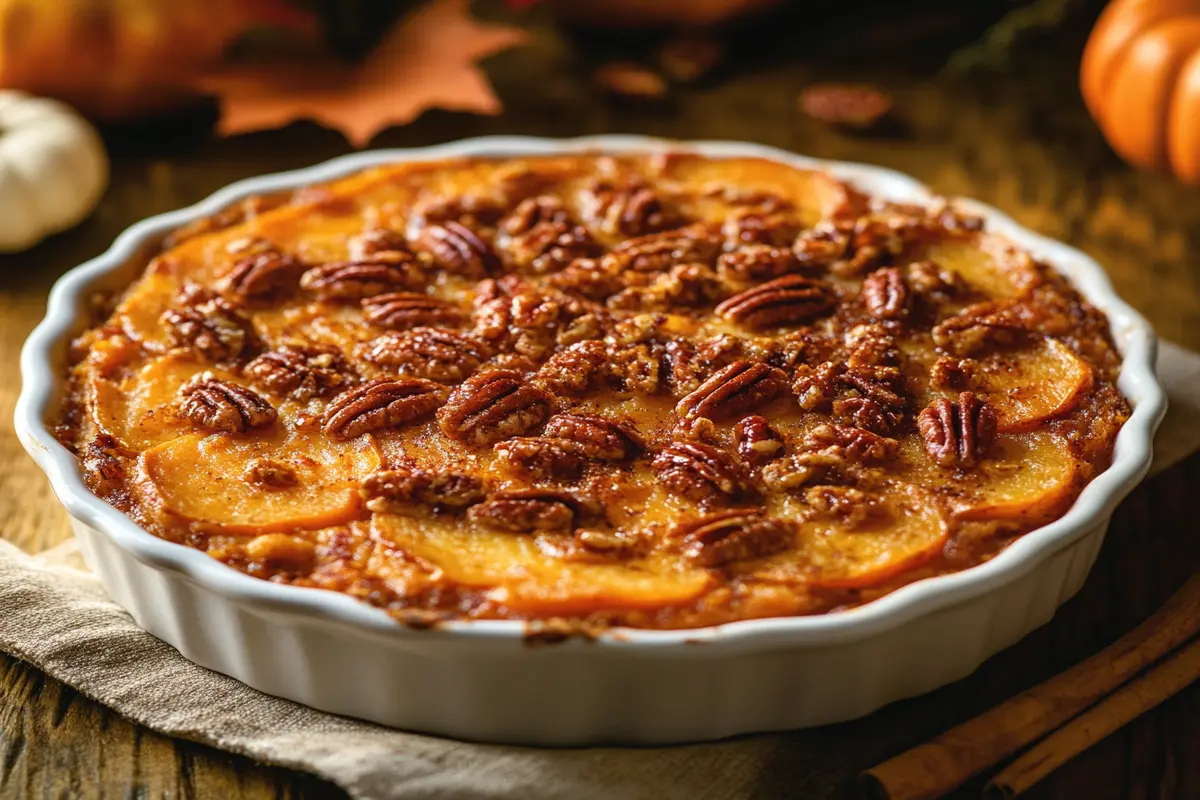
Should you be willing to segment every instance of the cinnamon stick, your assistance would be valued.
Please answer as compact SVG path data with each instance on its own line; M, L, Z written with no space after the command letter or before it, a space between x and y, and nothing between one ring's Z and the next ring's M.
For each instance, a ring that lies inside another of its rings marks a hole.
M1143 713L1153 708L1200 678L1200 639L1197 639L1044 739L993 778L985 788L985 797L996 800L1017 797L1054 770Z
M868 796L890 800L916 800L940 797L976 774L1035 741L1089 707L1144 669L1200 632L1200 573L1191 577L1155 614L1110 646L1077 665L925 743L870 769L860 776L860 786Z

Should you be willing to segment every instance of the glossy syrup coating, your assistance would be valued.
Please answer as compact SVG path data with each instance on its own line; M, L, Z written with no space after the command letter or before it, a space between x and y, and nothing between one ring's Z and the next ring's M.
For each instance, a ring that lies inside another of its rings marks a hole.
M1051 269L953 209L902 207L874 201L827 175L760 160L672 154L640 157L568 156L501 161L469 160L377 168L261 209L253 203L177 235L114 304L110 315L78 340L60 437L77 451L91 488L151 531L263 579L343 592L417 622L446 618L564 619L591 630L597 626L692 627L754 617L819 613L865 602L913 580L978 564L1018 536L1060 515L1105 465L1129 407L1113 386L1120 365L1104 318Z

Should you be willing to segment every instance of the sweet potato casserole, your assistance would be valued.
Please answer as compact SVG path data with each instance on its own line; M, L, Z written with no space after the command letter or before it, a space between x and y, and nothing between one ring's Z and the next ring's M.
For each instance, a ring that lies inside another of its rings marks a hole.
M818 613L866 602L910 581L979 564L1022 534L1059 517L1105 465L1129 408L1113 384L1120 365L1104 317L1049 267L950 207L920 208L875 201L827 175L765 161L675 154L638 157L568 156L392 165L285 197L257 198L177 234L77 341L59 435L77 454L91 489L148 530L262 579L347 593L416 625L449 618L554 619L581 626L693 627L759 617Z

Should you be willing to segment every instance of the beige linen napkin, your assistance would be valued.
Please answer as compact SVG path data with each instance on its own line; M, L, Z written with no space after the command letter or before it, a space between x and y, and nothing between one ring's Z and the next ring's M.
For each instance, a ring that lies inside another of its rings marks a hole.
M863 763L850 764L844 754L854 746L858 761L886 756L898 743L882 741L865 742L841 725L813 737L802 733L752 736L718 743L664 748L603 748L556 750L471 744L402 732L324 713L256 692L235 680L189 663L170 646L135 627L130 618L107 598L97 581L83 567L71 543L32 557L0 539L0 648L25 660L120 713L159 732L190 739L267 762L315 773L341 786L354 797L381 800L425 798L725 798L829 795L838 780ZM1165 469L1200 446L1200 356L1164 343L1159 356L1159 374L1170 396L1171 408L1156 441L1155 470Z

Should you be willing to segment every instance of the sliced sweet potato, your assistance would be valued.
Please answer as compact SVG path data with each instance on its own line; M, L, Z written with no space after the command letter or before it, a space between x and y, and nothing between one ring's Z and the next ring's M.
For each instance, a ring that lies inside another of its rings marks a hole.
M599 608L649 608L686 603L695 599L704 591L710 579L706 571L699 569L679 569L665 562L646 561L639 564L646 571L636 571L623 566L566 562L559 556L543 552L532 535L495 532L454 520L443 521L377 516L372 524L381 535L413 555L434 564L457 584L490 589L489 598L521 613L536 616L584 614Z
M948 538L949 528L933 498L913 489L884 494L878 506L878 513L854 527L837 521L813 521L802 524L799 547L802 561L808 565L813 586L832 588L860 588L877 584L937 557Z
M985 398L996 411L999 431L1016 432L1036 427L1043 420L1061 415L1071 410L1094 383L1093 372L1090 366L1059 341L1047 338L1038 342L1034 347L999 353L984 360L973 377L976 392Z
M1037 431L1016 435L1000 436L994 444L988 458L981 462L972 476L974 482L964 498L957 503L956 512L965 519L1018 521L1026 524L1035 523L1061 512L1074 495L1079 475L1078 462L1070 453L1065 442L1049 432Z
M380 465L378 454L367 436L350 443L332 443L318 432L273 430L253 435L187 435L148 450L138 460L142 489L151 492L156 506L170 516L207 529L236 534L256 535L295 529L313 529L346 523L361 513L358 481ZM287 472L292 477L276 482L254 480L251 469L261 464Z
M931 260L944 269L956 273L976 295L974 299L980 294L991 300L999 300L1015 296L1035 278L1027 263L1014 259L1006 242L990 235L981 234L967 237L945 237L932 242L915 254L915 258Z
M670 177L692 182L699 187L709 185L715 189L734 185L742 192L763 192L779 196L791 202L799 209L801 220L809 225L829 216L849 202L853 196L851 190L841 182L824 173L781 167L777 162L755 158L740 158L723 161L710 161L684 158L672 163L668 161L667 172ZM713 212L727 211L727 206L714 204Z
M90 411L99 432L109 435L127 447L140 450L179 436L189 427L171 413L180 387L206 366L188 358L170 354L151 359L123 380L110 380L93 371L88 374L86 389L90 396ZM217 377L230 377L221 371L216 371Z

